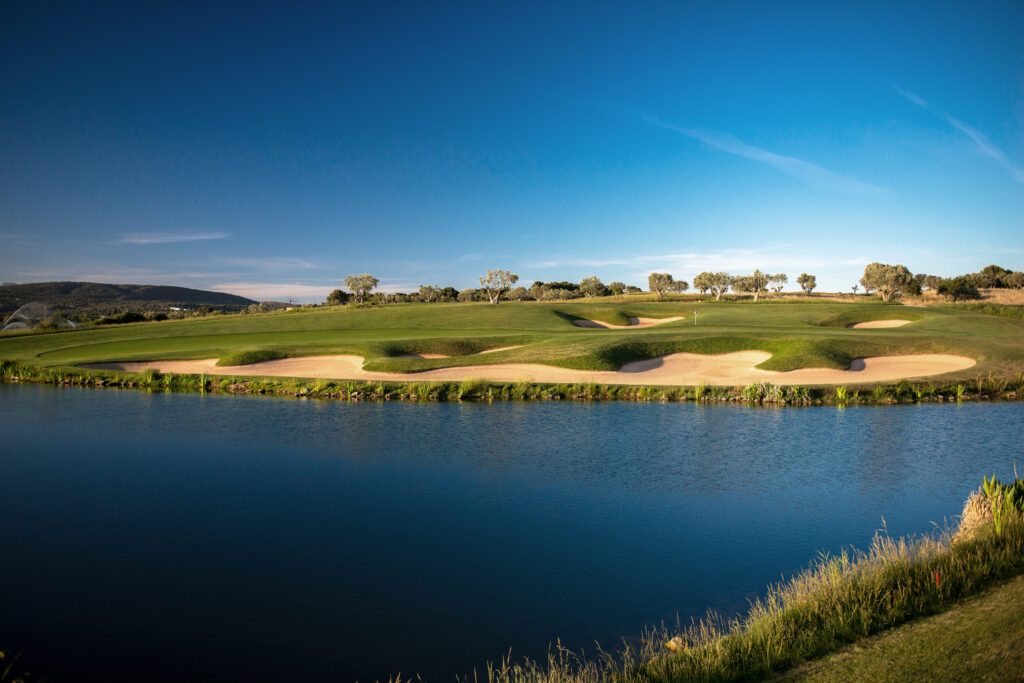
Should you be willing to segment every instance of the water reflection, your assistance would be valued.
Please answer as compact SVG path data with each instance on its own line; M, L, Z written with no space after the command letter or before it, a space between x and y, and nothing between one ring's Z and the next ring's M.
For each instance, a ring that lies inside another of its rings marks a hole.
M360 404L0 385L0 420L7 437L0 461L4 494L0 528L10 558L0 589L0 642L23 644L57 666L51 677L77 680L148 679L260 680L367 680L416 671L435 681L506 653L541 654L556 637L574 647L613 643L655 621L699 616L709 607L733 613L775 578L803 567L818 551L866 544L884 516L892 533L920 532L956 513L983 473L1011 477L1014 457L1022 461L1022 404L983 404L781 409L720 405L607 403L475 404ZM192 653L178 665L166 655L168 648Z

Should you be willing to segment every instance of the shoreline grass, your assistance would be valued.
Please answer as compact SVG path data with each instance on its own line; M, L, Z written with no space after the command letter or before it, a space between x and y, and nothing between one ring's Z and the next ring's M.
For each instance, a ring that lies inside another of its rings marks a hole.
M992 520L967 519L981 492L968 499L962 527L920 536L894 539L879 531L867 551L846 551L834 556L824 555L790 580L770 586L766 596L754 602L745 616L727 620L713 614L687 627L657 628L644 633L639 646L627 647L615 656L601 652L596 659L586 659L556 646L545 661L502 661L484 671L488 683L525 683L563 681L567 683L690 681L739 681L764 679L921 617L943 613L961 601L1024 572L1024 518L1018 506L998 531Z
M927 402L954 403L970 400L995 400L1012 401L1024 399L1024 372L1012 379L979 376L970 381L907 381L838 387L784 386L763 382L731 387L702 385L691 386L621 385L586 383L496 382L474 379L458 381L395 381L341 380L164 373L151 369L138 373L67 368L41 368L0 358L0 382L188 393L248 394L344 401L461 401L547 401L551 400L728 403L771 406L831 405L840 407L862 405L890 405Z

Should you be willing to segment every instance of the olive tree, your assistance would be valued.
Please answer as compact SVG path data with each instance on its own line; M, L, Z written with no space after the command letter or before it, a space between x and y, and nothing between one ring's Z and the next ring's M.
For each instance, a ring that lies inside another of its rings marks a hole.
M710 276L707 281L710 292L715 295L716 301L720 301L721 296L729 290L733 282L733 277L726 272L706 273Z
M728 273L720 272L714 273L706 271L697 275L693 281L693 286L703 293L709 292L716 296L716 301L720 300L721 294L727 291L731 285L732 279Z
M626 289L626 285L619 281L615 281L607 284L607 289L614 295L619 295L623 293Z
M605 286L598 277L594 276L584 278L580 283L579 286L580 291L588 298L605 294L607 290Z
M759 270L755 270L753 274L746 276L739 276L734 278L732 285L733 289L738 292L747 292L754 294L754 301L757 301L760 293L767 291L769 280L769 276Z
M440 298L442 290L438 285L420 285L418 295L420 300L424 302L429 303L436 301Z
M358 275L351 274L344 279L345 286L356 296L358 302L362 303L371 290L377 287L379 282L377 278L365 273Z
M912 274L904 265L892 265L875 262L866 266L861 282L865 290L872 289L877 291L884 301L890 301L894 296L899 297L910 285L912 281Z
M788 282L788 276L784 273L778 273L780 274L770 275L767 276L773 292L780 293L784 287Z
M806 295L810 295L810 294L816 286L816 276L804 273L802 273L796 280L796 282L801 288Z
M923 287L934 292L937 291L942 282L942 278L934 275L925 275L922 280L921 283Z
M667 273L650 273L648 281L650 291L657 294L659 298L662 298L665 292L681 292L685 291L689 288L689 284L682 280L675 280L671 274Z
M529 294L526 288L521 286L510 289L507 295L507 298L512 301L523 301L529 298Z
M479 281L482 287L485 291L491 304L498 304L501 293L511 288L514 283L518 281L518 275L506 270L488 270L486 276L480 276Z
M1024 272L1018 271L1013 271L1003 277L1003 284L1008 288L1019 289L1024 287Z
M710 278L713 274L705 271L700 273L694 277L693 284L694 288L701 292L703 294L708 292L711 289Z

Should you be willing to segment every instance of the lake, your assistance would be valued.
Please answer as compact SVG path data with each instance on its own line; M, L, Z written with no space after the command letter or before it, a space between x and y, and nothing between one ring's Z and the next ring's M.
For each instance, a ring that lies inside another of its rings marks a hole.
M724 405L610 403L378 404L0 385L0 536L5 554L0 576L0 647L23 649L25 666L51 680L370 681L399 673L450 681L504 655L541 657L558 637L570 648L616 648L622 637L637 637L645 625L702 616L708 608L734 615L773 581L802 569L821 552L866 546L883 523L892 535L926 532L956 515L984 474L1012 478L1014 461L1024 470L1024 403L783 408Z

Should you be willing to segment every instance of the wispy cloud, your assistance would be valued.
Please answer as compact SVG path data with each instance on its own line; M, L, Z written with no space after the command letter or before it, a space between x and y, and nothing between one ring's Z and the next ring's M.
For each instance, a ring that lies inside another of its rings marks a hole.
M19 238L19 235L12 233L0 233L0 240L14 240Z
M886 189L864 181L834 172L802 159L782 155L748 144L729 134L722 134L696 129L691 129L664 122L654 117L645 116L644 120L653 125L685 135L724 152L769 165L786 174L796 178L813 188L855 194L869 194L880 195L890 193Z
M1004 152L992 143L983 133L933 105L922 97L902 88L894 83L890 83L891 87L899 94L912 103L926 110L940 118L972 140L976 147L982 154L991 158L1006 168L1017 182L1024 182L1024 169L1011 161Z
M484 257L484 253L468 253L461 256L456 260L459 262L470 262L482 260Z
M161 244L226 239L230 237L230 233L224 232L208 232L206 233L134 233L126 234L120 241L121 243L136 244Z
M275 271L288 270L307 270L320 268L316 263L304 259L284 257L269 257L263 258L258 257L254 258L225 258L220 260L223 264L244 268Z
M836 265L863 266L875 259L864 256L849 256L840 260L831 256L802 253L791 245L776 245L758 249L732 249L709 252L689 252L639 255L616 258L557 258L525 263L524 267L534 269L565 268L589 268L622 267L639 269L633 274L645 277L652 271L662 271L684 276L690 276L703 271L729 271L735 274L751 271L757 268L764 270L805 269L821 268Z

